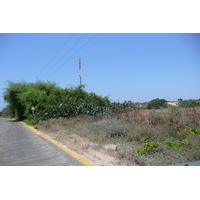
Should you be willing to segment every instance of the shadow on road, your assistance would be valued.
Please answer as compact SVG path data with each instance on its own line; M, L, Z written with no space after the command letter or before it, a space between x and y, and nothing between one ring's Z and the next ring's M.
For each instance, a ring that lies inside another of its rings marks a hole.
M1 119L7 119L7 122L20 122L20 120L15 119L3 118Z
M11 120L11 122L19 122L19 120Z

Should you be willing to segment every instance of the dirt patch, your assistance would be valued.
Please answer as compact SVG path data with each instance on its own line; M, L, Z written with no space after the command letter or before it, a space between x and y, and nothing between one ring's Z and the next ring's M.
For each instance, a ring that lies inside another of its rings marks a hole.
M175 102L167 102L168 105L173 106L178 106L178 101L173 101Z
M120 165L122 164L120 160L113 156L110 152L112 152L116 151L116 145L109 145L101 146L101 147L97 144L90 141L86 138L83 138L75 134L72 134L64 137L62 133L62 132L57 133L53 133L41 132L45 135L56 141L60 144L64 146L68 149L87 161L96 166L113 166Z

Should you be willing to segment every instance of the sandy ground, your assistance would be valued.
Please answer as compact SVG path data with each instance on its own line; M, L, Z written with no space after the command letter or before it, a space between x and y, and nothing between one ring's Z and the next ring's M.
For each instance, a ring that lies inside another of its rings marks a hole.
M79 136L74 134L72 135L68 138L62 139L58 139L60 135L60 133L47 133L41 132L41 133L57 142L69 150L77 155L95 166L111 166L122 165L122 161L112 156L108 153L115 151L117 147L116 145L106 145L100 148L97 144L90 142L87 138L83 138Z
M174 101L176 102L167 102L167 104L173 106L177 106L178 105L178 101Z

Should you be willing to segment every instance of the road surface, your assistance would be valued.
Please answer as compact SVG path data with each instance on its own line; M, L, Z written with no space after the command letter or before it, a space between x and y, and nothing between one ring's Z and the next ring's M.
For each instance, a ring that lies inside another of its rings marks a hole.
M7 119L0 118L0 166L84 166L84 164L76 159L60 148L51 142L36 133L23 125L23 124L15 120Z

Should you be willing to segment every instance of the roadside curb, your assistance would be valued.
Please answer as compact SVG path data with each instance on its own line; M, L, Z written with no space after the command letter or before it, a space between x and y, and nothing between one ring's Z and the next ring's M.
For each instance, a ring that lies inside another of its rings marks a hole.
M94 166L94 165L85 160L74 153L73 153L69 150L64 147L57 142L41 133L36 130L30 126L27 125L23 122L21 122L24 126L30 129L36 133L40 136L44 138L54 144L58 147L62 149L62 150L66 152L74 158L80 162L87 166Z

